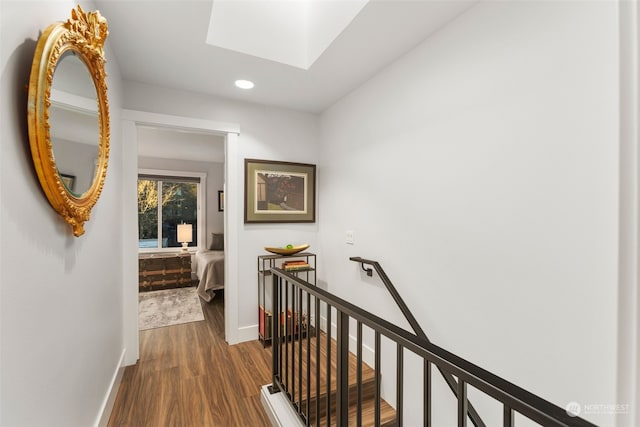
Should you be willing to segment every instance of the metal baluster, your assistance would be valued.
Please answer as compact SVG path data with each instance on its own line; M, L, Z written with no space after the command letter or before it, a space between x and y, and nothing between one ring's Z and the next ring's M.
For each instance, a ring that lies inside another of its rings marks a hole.
M378 426L380 425L381 417L380 411L381 389L380 378L381 380L381 353L380 332L376 331L375 334L375 386L375 425Z
M303 401L303 390L302 383L303 365L302 361L303 355L303 347L302 343L303 337L302 323L303 305L303 292L300 287L298 290L298 309L297 313L294 318L295 319L297 318L298 327L297 325L298 341L298 382L300 412L302 413Z
M320 382L321 375L321 371L320 366L321 362L320 355L321 338L320 317L320 300L316 296L315 303L315 319L316 345L316 406L315 410L316 418L316 427L320 427L321 424L320 409L321 381Z
M311 406L311 349L310 345L311 343L310 328L311 318L310 320L311 312L311 295L307 292L307 302L306 306L307 310L306 329L307 359L307 376L306 380L307 390L307 395L306 397L307 401L306 405L307 417L306 425L310 426Z
M297 308L296 303L297 292L295 284L292 284L291 291L291 317L289 317L289 310L287 310L286 318L287 323L290 324L290 329L288 337L291 347L291 381L292 385L291 390L291 400L295 408L296 404L296 360L295 355L296 351L295 344L295 325L296 327L295 317Z
M357 365L356 369L357 381L357 427L362 427L362 398L363 400L362 391L362 325L361 321L357 321Z
M285 352L285 367L284 371L285 377L284 381L285 387L288 394L290 391L289 378L289 347L287 338L288 336L288 324L286 312L287 312L289 304L289 283L287 279L285 282L285 296L284 294L285 300L284 306L278 316L282 316L283 311L284 313L284 335L282 338L284 342ZM279 334L282 334L282 331L278 331Z
M467 401L467 385L465 381L460 378L458 378L457 392L458 396L458 427L466 427L467 425L468 399Z
M432 400L431 390L432 390L431 385L432 381L431 362L425 359L424 362L424 370L423 387L424 404L423 408L424 412L423 417L425 427L431 427Z
M503 427L513 427L514 425L514 412L512 408L507 404L505 402L503 409Z
M284 370L283 343L279 332L282 327L280 318L278 314L282 308L283 288L283 280L284 279L280 278L278 291L278 295L277 310L272 313L272 317L274 318L274 328L271 332L273 342L277 341L279 349L278 351L279 359L279 377L281 384L284 384L284 376L285 378ZM274 310L276 309L274 306Z
M327 406L326 412L327 426L330 426L331 402L331 312L332 308L331 305L327 304L327 320L326 335L327 357L326 367L327 371L326 385L327 393L326 392L327 399L326 408Z
M398 427L402 427L403 423L403 375L404 368L403 347L399 344L397 344L397 353L396 368L397 368L396 377L396 424Z
M336 383L337 389L337 409L336 419L338 427L344 427L348 425L349 417L349 398L348 393L349 383L348 379L349 371L349 319L348 315L338 310L337 317L337 379Z
M272 369L273 380L272 378L272 383L275 387L276 380L281 374L281 355L280 350L281 350L278 338L272 331ZM273 275L272 285L273 284L272 290L273 292L273 306L272 308L276 313L279 309L279 305L281 278L275 275ZM279 326L279 321L272 316L271 323L272 321L272 330ZM265 332L267 328L265 324Z

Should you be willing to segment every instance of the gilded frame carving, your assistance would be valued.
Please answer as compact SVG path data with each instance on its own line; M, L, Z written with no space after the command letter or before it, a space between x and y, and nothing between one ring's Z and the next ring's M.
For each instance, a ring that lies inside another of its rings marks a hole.
M78 237L84 233L84 223L89 220L91 210L96 203L104 186L109 156L110 134L104 51L104 45L108 32L107 20L96 11L86 13L79 6L71 11L71 18L66 21L52 24L40 36L36 47L30 75L27 113L30 145L34 166L44 193L52 206L72 228L74 236ZM98 155L94 177L89 189L82 194L75 194L67 189L57 168L52 146L49 122L49 108L51 104L51 89L55 68L62 55L70 49L86 64L96 89L98 108Z

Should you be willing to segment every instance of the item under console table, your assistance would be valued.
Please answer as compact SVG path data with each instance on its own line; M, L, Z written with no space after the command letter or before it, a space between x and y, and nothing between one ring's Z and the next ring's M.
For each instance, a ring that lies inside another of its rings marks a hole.
M174 288L187 287L193 285L191 273L191 253L157 253L147 254L139 254L139 292Z

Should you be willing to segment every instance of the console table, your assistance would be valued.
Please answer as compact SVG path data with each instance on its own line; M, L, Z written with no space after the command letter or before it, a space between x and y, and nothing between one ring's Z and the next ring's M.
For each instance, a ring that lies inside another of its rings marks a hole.
M272 312L270 309L272 306L272 289L267 279L271 277L271 268L278 267L284 269L283 263L299 260L305 262L306 266L290 271L291 273L312 284L316 285L317 280L316 275L316 254L308 252L303 252L290 255L262 255L258 256L258 282L259 334L258 338L265 346L271 342L272 336ZM285 317L295 325L297 322L298 313L292 313L287 309L287 315L281 314L283 323ZM305 315L303 312L303 321L306 325Z

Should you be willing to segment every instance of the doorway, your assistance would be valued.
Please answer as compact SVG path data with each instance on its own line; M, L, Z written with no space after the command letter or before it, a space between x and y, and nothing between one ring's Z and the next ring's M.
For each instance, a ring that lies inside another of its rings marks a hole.
M135 364L139 356L138 323L138 255L137 190L135 190L138 177L138 150L139 134L144 133L143 129L158 129L210 136L212 141L223 141L224 149L224 181L222 190L225 195L223 217L223 225L225 245L224 275L225 279L224 303L225 339L230 344L238 342L237 335L238 314L237 309L237 236L239 211L237 207L238 201L233 195L233 189L240 188L239 182L237 150L238 129L236 125L199 119L195 119L129 110L123 110L123 140L125 140L123 158L123 246L122 250L123 258L124 339L126 348L125 365Z

